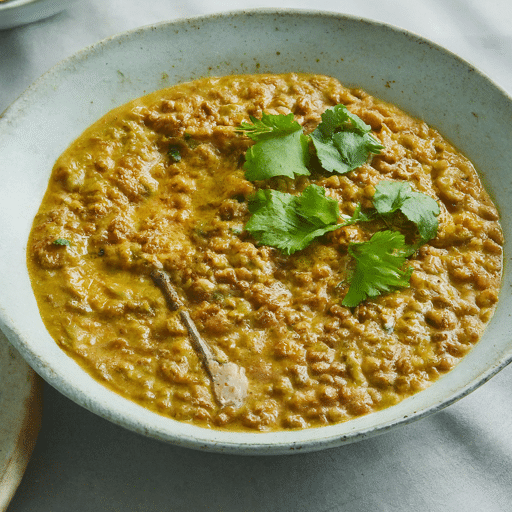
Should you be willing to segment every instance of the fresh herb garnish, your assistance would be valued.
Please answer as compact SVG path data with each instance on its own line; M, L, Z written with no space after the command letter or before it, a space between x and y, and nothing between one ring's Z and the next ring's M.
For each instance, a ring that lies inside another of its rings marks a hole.
M58 238L53 241L53 245L62 246L70 246L71 244L72 243L68 240L64 238Z
M265 190L261 189L250 199L249 208L252 215L245 228L260 243L278 248L285 254L289 255L308 246L314 239L338 228L339 207L337 201L326 196L324 188L313 184L306 188L302 194L297 196L269 189Z
M181 159L180 146L178 145L170 145L168 149L168 155L173 162L174 163L178 163Z
M428 241L436 236L438 227L438 217L440 210L438 203L431 197L426 194L414 191L409 183L405 182L382 181L377 185L373 200L373 204L377 212L383 217L392 215L399 210L405 217L416 225L421 238L420 245Z
M302 128L293 118L293 114L286 115L274 115L263 113L261 120L251 117L252 124L243 122L238 130L242 131L256 143L247 150L244 168L246 170L245 177L251 181L265 180L277 176L287 176L292 178L296 175L310 175L307 165L309 160L308 139L302 132Z
M418 246L436 236L438 221L439 207L435 200L425 194L413 191L408 183L402 182L381 181L377 185L373 201L375 208L364 212L359 204L353 216L338 224L339 208L337 201L326 196L324 188L313 184L306 188L302 194L297 196L269 189L265 190L260 189L249 201L249 210L252 215L245 229L254 236L259 243L275 247L287 254L291 254L306 247L313 239L326 233L347 225L374 220L379 216L389 220L395 212L400 211L417 226L421 239ZM411 255L416 248L408 246L407 250Z
M416 225L420 238L417 247L436 237L438 226L438 217L440 210L438 203L431 197L426 194L414 191L409 183L383 180L376 185L372 201L375 208L363 211L359 203L352 217L346 218L344 225L354 224L358 222L367 222L380 218L386 221L386 224L392 223L393 217L396 213L400 212L410 221Z
M302 130L300 124L294 120L294 117L292 113L285 115L275 115L262 112L262 118L259 120L253 116L250 116L251 123L242 123L239 130L244 132L251 139L256 142L277 136L289 134Z
M390 219L394 213L400 211L412 222L416 225L421 238L415 245L407 244L404 235L398 231L392 230L377 231L368 242L348 244L348 252L356 261L355 271L350 280L350 286L342 304L348 307L354 307L367 298L375 296L409 286L412 267L404 268L405 262L420 246L436 236L438 227L437 218L439 207L435 200L424 194L413 191L408 183L401 182L381 181L376 187L374 198L374 209L364 212L359 204L353 216L338 224L339 208L337 201L326 196L324 188L313 184L306 188L302 194L297 196L269 189L259 189L249 202L249 209L252 215L246 226L246 230L260 243L274 247L289 255L305 248L315 239L329 232L350 224L374 220L379 217Z
M250 116L251 123L242 123L239 129L257 143L248 149L244 166L247 180L254 181L267 179L277 176L286 176L292 178L297 175L309 175L309 142L310 140L321 165L326 171L342 174L346 173L364 164L367 160L370 153L378 154L383 147L370 133L372 129L357 116L349 112L345 106L340 104L325 111L322 115L322 121L310 137L304 134L300 125L294 119L293 114L283 115L272 115L264 112L260 120Z
M356 270L351 280L349 290L341 304L352 308L367 298L408 286L412 271L411 267L403 270L405 259L410 256L422 245L436 236L438 227L439 204L428 195L413 190L409 183L405 182L382 181L377 184L372 202L375 209L364 212L359 204L351 218L345 221L345 225L370 221L380 217L388 223L397 212L401 212L407 219L416 225L420 238L414 245L407 244L404 235L396 231L390 230L380 231L374 234L369 242L349 244L348 251L356 260Z
M371 127L365 123L357 116L350 113L344 105L339 104L327 110L321 115L322 121L312 133L311 138L321 165L326 171L343 174L362 166L367 160L370 153L378 154L383 147L371 134Z
M356 261L356 267L351 279L350 287L342 302L343 306L354 307L366 299L403 288L408 287L413 268L409 267L404 268L406 259L410 255L404 235L396 231L385 230L376 232L369 241L361 243L350 243L347 251Z
M408 286L413 267L405 267L405 262L420 246L437 235L439 207L435 200L427 195L413 190L408 182L381 181L377 186L373 199L373 208L364 212L360 203L351 217L342 216L344 222L338 223L340 215L337 201L326 196L325 188L310 184L299 196L268 189L260 189L250 199L249 210L252 215L245 228L259 243L277 248L287 255L303 249L318 237L347 225L381 219L389 226L396 220L395 214L400 213L417 227L419 239L414 245L406 243L405 236L398 230L388 229L376 232L368 242L348 244L348 252L355 260L355 271L349 280L351 284L342 304L352 308L366 299ZM366 163L370 154L378 154L383 147L371 134L371 127L340 104L322 113L322 121L310 136L305 136L299 124L293 120L293 115L271 115L263 113L260 121L251 116L251 123L243 123L239 129L256 142L247 152L244 166L247 180L255 181L281 176L309 175L309 141L321 165L326 171L344 174Z
M193 139L192 135L188 133L184 133L183 139L189 148L194 149L198 146L199 146L199 142L194 139Z
M342 214L342 218L346 220L342 225L345 226L355 224L358 222L366 222L371 221L375 219L377 215L377 210L362 211L362 206L359 202L357 205L353 215L350 217Z
M367 298L408 286L412 268L403 269L405 258L412 256L419 247L437 236L438 225L439 205L435 200L426 194L414 191L408 182L381 181L377 184L372 202L375 209L363 212L359 204L351 218L345 221L345 225L370 221L380 217L389 224L396 213L400 212L410 221L416 225L420 238L414 245L407 244L404 236L397 231L388 230L375 233L369 242L349 244L348 251L357 261L356 270L350 284L349 291L341 303L346 306L353 307ZM399 239L393 236L399 234Z

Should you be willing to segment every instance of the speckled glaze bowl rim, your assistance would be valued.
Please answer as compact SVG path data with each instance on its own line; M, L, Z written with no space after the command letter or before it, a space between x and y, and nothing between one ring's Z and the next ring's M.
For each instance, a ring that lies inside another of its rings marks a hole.
M0 30L4 30L35 22L52 16L65 9L70 4L77 0L9 0L0 3Z
M261 72L307 71L334 75L347 85L355 84L440 128L444 134L464 151L464 141L479 118L484 128L496 123L505 126L505 117L512 114L512 101L508 95L471 65L447 50L410 32L382 23L337 13L297 10L255 9L164 22L119 34L88 47L56 65L32 85L0 118L0 151L5 157L0 165L0 176L6 186L0 216L7 219L0 229L5 244L0 249L0 327L27 361L45 380L74 401L106 419L138 433L181 446L208 451L252 455L297 453L335 447L382 433L427 416L457 401L484 383L512 360L510 340L510 269L505 265L503 289L495 316L482 340L458 366L427 389L390 408L341 424L312 429L270 433L247 433L205 429L172 420L151 412L110 391L90 377L57 347L44 328L37 311L25 265L25 241L55 159L83 130L108 110L133 98L174 83L206 75ZM436 97L440 112L423 111L417 98L424 98L425 109L437 87L450 89L450 84L438 84L436 75L441 69L461 91L459 99L448 95ZM499 205L505 203L508 192L502 186L506 173L493 159L491 180L484 172L484 182ZM471 112L454 108L465 98L478 97L483 87L494 101L471 106ZM172 47L173 62L153 71L147 67ZM508 245L511 218L504 208L502 220ZM468 157L478 160L483 150L476 140L469 152ZM216 41L219 27L230 45L220 50ZM312 34L329 35L330 45L311 40ZM388 60L384 67L371 52L380 52ZM61 100L65 108L58 114L50 109ZM421 75L416 76L418 57L423 58ZM510 149L497 156L512 159ZM384 42L391 53L388 58L382 47ZM499 147L500 141L490 140L491 147ZM478 169L486 171L485 159ZM159 41L157 46L144 46Z

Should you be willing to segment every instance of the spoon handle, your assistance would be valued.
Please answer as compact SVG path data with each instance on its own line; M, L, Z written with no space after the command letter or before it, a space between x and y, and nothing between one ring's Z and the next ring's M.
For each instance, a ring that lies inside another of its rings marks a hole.
M243 406L248 390L248 380L245 374L245 369L231 362L221 363L217 360L208 344L199 333L196 326L171 283L168 275L163 271L154 269L151 274L152 279L164 294L170 309L179 312L182 321L187 329L194 348L202 360L204 366L212 381L212 389L217 402L222 406L233 406L238 409Z
M201 336L198 331L196 326L182 302L171 282L169 277L164 271L155 269L151 272L151 276L156 285L162 290L167 301L168 305L171 310L179 312L181 320L185 325L192 340L194 347L202 359L209 373L211 374L210 366L212 361L216 360L211 349L205 340Z

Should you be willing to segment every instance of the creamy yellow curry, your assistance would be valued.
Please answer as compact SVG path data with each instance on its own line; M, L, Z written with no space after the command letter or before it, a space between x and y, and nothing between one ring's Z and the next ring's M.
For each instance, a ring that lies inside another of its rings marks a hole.
M74 142L56 162L44 200L35 219L28 246L28 267L43 321L55 341L93 377L116 392L161 415L209 428L260 431L309 428L333 424L386 408L423 389L455 366L479 339L495 308L500 285L503 240L496 208L483 188L472 164L434 129L359 89L348 89L332 78L317 75L289 74L236 76L202 79L156 92L109 112ZM380 181L408 182L413 190L434 199L440 207L436 237L416 248L408 260L410 285L365 299L353 308L343 305L354 269L348 246L367 241L381 226L382 220L343 225L314 239L308 246L291 254L260 242L245 228L251 215L248 204L256 191L270 189L297 196L313 183L338 204L340 218L352 217L358 208L369 209ZM343 174L329 172L313 162L311 174L248 181L244 167L247 151L255 142L238 127L265 114L292 114L307 135L319 125L323 112L340 103L371 127L371 135L383 147L357 168ZM231 361L243 368L248 379L248 394L242 407L219 406L212 393L212 382L177 312L173 312L150 276L153 269L164 269L199 331L219 361Z

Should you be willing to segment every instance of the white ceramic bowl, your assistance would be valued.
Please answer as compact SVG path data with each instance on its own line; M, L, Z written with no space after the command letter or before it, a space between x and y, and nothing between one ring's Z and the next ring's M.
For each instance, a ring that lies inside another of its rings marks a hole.
M0 3L0 30L14 27L30 23L47 18L65 9L73 0L7 0Z
M438 411L481 385L512 359L511 326L511 271L507 261L512 239L511 199L512 125L512 101L502 90L460 58L420 37L386 25L337 14L311 12L258 10L191 19L145 27L95 44L53 68L24 93L0 118L0 178L2 185L0 207L0 327L33 368L52 385L73 400L97 414L137 432L186 447L243 454L277 454L309 451L332 447L381 433ZM440 130L476 164L490 193L500 208L506 240L504 282L496 314L481 341L454 370L427 389L386 410L338 425L301 431L253 434L213 431L180 423L153 413L113 393L91 378L60 350L44 329L31 289L25 263L25 250L31 224L41 200L55 159L88 126L110 109L153 90L206 75L288 71L314 72L333 75L347 85L359 85L375 96L397 104Z

